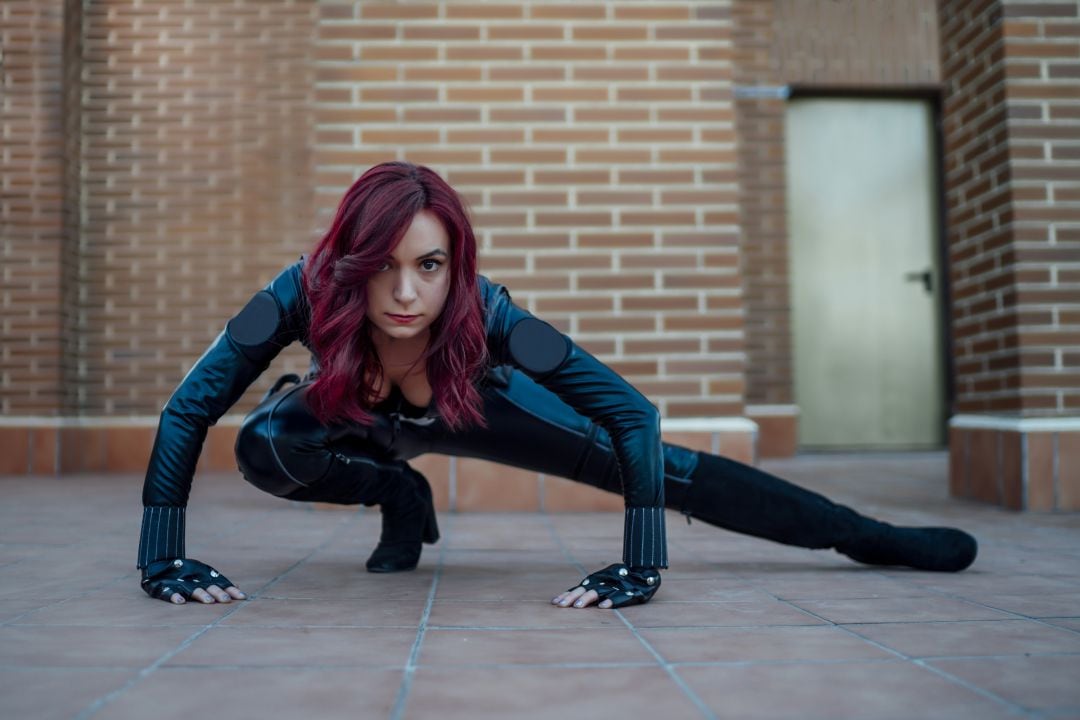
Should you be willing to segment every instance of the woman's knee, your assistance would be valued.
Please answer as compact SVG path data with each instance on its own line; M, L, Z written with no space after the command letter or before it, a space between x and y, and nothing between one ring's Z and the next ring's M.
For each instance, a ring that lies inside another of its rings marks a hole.
M283 498L300 488L308 487L323 477L332 461L332 455L326 448L326 430L312 414L304 399L305 384L294 386L267 399L246 416L238 431L235 449L238 466L245 479L259 489Z

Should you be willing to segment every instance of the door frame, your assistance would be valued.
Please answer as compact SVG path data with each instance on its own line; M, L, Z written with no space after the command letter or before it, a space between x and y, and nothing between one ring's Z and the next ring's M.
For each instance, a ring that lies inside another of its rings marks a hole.
M945 188L944 140L942 123L943 87L936 85L914 85L895 89L867 86L816 86L793 84L787 87L787 99L914 99L928 102L933 122L932 141L933 167L931 177L935 187L931 190L936 200L936 233L935 244L940 269L940 304L938 308L941 347L943 366L945 396L938 428L947 448L949 444L948 423L951 416L955 414L955 361L953 347L952 318L951 265L949 261L947 237L947 214ZM789 274L788 283L790 289L791 279Z

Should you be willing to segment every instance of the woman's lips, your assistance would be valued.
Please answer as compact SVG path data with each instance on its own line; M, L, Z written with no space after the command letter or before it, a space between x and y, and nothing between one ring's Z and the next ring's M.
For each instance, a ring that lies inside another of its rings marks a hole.
M416 319L417 315L396 315L387 313L387 315L396 322L402 324L407 324L411 322Z

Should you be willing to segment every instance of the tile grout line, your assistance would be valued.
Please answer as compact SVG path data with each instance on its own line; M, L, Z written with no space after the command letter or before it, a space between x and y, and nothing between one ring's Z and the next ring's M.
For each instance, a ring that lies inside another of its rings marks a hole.
M928 586L921 589L939 596L971 604L1011 616L1004 618L998 618L982 621L1012 621L1021 620L1034 622L1040 625L1058 630L1064 630L1068 632L1080 634L1080 630L1053 624L1046 621L1054 619L1071 619L1077 616L1047 616L1043 618L1027 616L1017 612L995 607L984 602L976 600L951 592ZM941 621L895 621L898 622L975 622L980 620L943 620ZM1060 594L1073 594L1069 592ZM1024 595L1020 597L1028 597Z
M712 720L717 720L715 715L708 706L689 686L678 674L675 667L670 663L644 638L619 609L611 609L644 648L653 656L659 665L683 692L686 697L695 705L705 718ZM567 560L576 567L583 577L589 574L588 570L580 563L575 560L562 541L551 519L550 513L543 513L544 520L557 546Z
M69 597L61 598L47 604L27 610L7 620L0 622L0 627L20 625L33 625L33 623L19 623L21 618L39 611L55 607L97 592L114 584L118 584L126 580L133 575L139 575L138 567L136 570L128 572L103 584ZM253 524L256 520L251 520L238 526L230 526L229 530L219 534L220 536L227 537L237 533ZM19 564L34 558L26 558L5 565L5 567ZM138 625L138 627L153 627L144 625ZM69 545L76 545L75 542Z
M848 628L778 596L774 593L764 588L756 588L777 601L798 611L820 619L825 623L874 646L888 653L892 653L907 662L938 675L943 679L965 688L974 693L1002 705L1009 711L1013 713L1019 712L1023 715L1029 714L1026 709L991 692L952 675L921 660L912 658L902 653L863 636ZM697 551L691 550L690 554L697 559L702 559ZM882 577L890 577L883 573L873 570L868 570Z
M761 591L773 597L776 601L819 619L828 625L874 646L881 650L895 655L905 662L938 675L947 681L958 685L999 704L1011 712L1016 713L1027 714L1027 710L990 691L970 683L928 664L924 660L918 659L866 637L846 626L835 622L810 610L799 606L788 600L783 599L768 590L761 589Z
M325 547L338 535L360 516L356 513L350 513L348 517L338 521L338 526L331 531L326 539L308 554L248 596L250 600L242 601L207 625L201 627L177 646L162 655L149 665L139 670L135 677L128 681L121 687L109 692L93 701L76 716L75 720L85 720L91 717L154 672L166 662L188 647L197 639L243 607L243 602L249 602L259 597L261 592L274 585ZM164 602L155 598L155 602Z
M421 647L426 634L428 621L445 561L446 548L455 523L456 513L449 513L443 516L448 518L443 533L444 544L439 551L438 561L434 572L426 603L417 630L417 634L404 670L402 680L393 706L389 715L390 720L399 720L403 713L411 691Z

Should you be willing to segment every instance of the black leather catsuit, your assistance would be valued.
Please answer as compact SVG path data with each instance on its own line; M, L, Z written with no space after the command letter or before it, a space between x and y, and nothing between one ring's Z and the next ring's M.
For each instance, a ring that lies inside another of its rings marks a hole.
M434 409L409 406L398 390L373 409L374 421L369 427L351 423L324 426L315 419L305 400L318 360L303 382L271 392L244 420L236 441L237 465L249 482L268 492L288 499L371 504L371 489L400 482L410 459L428 452L482 459L583 482L625 496L623 565L613 565L584 579L626 595L615 603L645 602L660 585L656 568L668 567L664 507L671 508L719 527L805 548L834 548L860 562L950 571L966 568L974 560L978 545L970 535L952 528L897 528L861 515L825 497L733 460L661 442L658 410L632 386L557 330L515 305L505 288L478 275L490 363L479 384L487 426L451 432ZM145 590L156 598L228 581L210 567L184 557L185 510L195 467L207 431L243 394L283 347L296 340L308 345L309 307L301 285L302 259L284 269L237 314L190 370L163 409L143 491L144 512L138 561Z
M451 432L434 409L409 406L397 391L373 409L374 424L321 425L311 413L304 398L318 363L301 383L276 391L247 416L237 437L237 462L246 479L260 488L287 499L355 503L364 483L408 470L405 461L427 452L482 459L575 480L621 494L626 498L623 562L630 567L667 568L664 505L678 507L698 458L694 451L660 442L659 411L628 383L557 330L513 304L506 289L478 275L491 365L479 385L487 426ZM189 371L164 408L143 489L144 519L138 565L183 556L184 514L194 468L208 427L231 407L285 345L297 339L306 345L310 311L300 280L304 258L286 268L248 302Z

